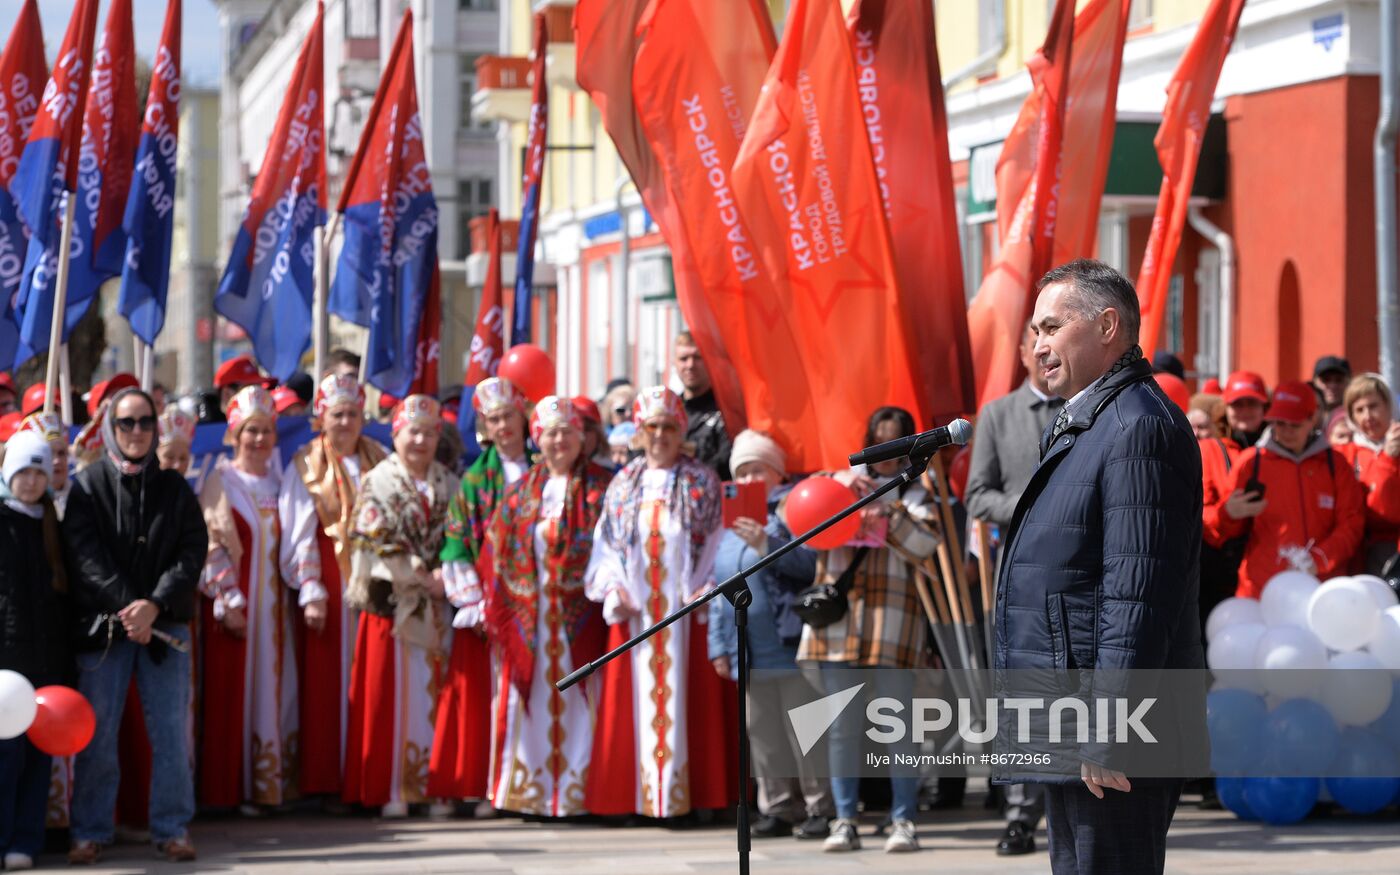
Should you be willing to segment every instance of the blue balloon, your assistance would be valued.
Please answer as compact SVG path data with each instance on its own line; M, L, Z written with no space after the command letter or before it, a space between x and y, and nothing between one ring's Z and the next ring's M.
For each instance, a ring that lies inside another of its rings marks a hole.
M1269 709L1262 697L1249 691L1234 689L1221 689L1209 693L1207 700L1207 719L1211 748L1211 767L1218 774L1246 774L1257 764L1263 752L1261 737Z
M1400 754L1400 679L1395 679L1393 683L1393 692L1390 703L1386 711L1375 721L1367 727L1390 745L1395 750Z
M1330 770L1332 775L1325 780L1326 787L1338 804L1355 814L1372 814L1387 806L1400 790L1400 758L1386 741L1371 731L1350 726L1341 735L1341 749Z
M1316 777L1250 777L1244 779L1244 798L1249 807L1261 820L1272 825L1286 825L1301 821L1312 809L1318 798L1321 783Z
M1245 798L1245 779L1240 777L1223 776L1216 779L1215 786L1217 796L1222 804L1239 818L1248 821L1256 821L1260 818L1250 807Z
M1326 708L1317 702L1301 699L1290 699L1277 706L1265 721L1262 738L1263 760L1270 772L1307 775L1325 774L1337 752L1340 736L1336 723Z

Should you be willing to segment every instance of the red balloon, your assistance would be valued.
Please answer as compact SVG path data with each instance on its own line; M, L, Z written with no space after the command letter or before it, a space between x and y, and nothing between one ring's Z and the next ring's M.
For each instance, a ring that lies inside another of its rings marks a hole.
M37 713L28 731L29 740L44 753L59 757L75 755L89 744L95 733L95 714L90 704L80 692L68 687L55 685L39 688L36 692Z
M1190 402L1190 393L1185 383L1173 374L1166 372L1158 372L1153 375L1159 386L1172 401L1184 412L1188 409Z
M786 511L788 524L794 535L800 536L857 500L856 494L848 487L829 477L809 477L796 485L787 498ZM828 550L842 546L854 538L860 529L860 515L857 513L847 517L807 542L813 549Z
M972 446L969 444L959 449L949 464L947 476L949 487L960 503L964 500L964 495L969 474L972 451Z
M556 374L554 362L546 352L533 344L518 344L510 349L505 355L499 366L498 375L514 384L533 404L545 397L554 394Z

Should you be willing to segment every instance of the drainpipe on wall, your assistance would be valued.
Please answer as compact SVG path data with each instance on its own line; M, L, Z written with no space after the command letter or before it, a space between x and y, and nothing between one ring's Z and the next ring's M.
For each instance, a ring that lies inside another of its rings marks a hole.
M1400 378L1400 282L1397 278L1397 161L1396 154L1397 132L1400 127L1400 109L1397 105L1397 91L1400 87L1400 14L1397 9L1400 0L1380 0L1380 66L1381 88L1380 113L1374 140L1374 162L1377 240L1377 293L1381 374L1391 386Z
M993 65L1006 50L1007 42L1005 0L993 0L993 25L995 29L993 46L984 51L968 64L952 73L942 81L945 91L951 90L954 86L967 79L985 74L989 65Z
M1232 237L1205 217L1198 208L1192 207L1188 213L1188 220L1192 228L1209 240L1218 250L1220 255L1219 298L1217 311L1219 315L1218 359L1219 379L1223 386L1233 367L1233 332L1235 265L1235 245Z
M619 274L614 284L615 294L613 307L614 317L612 328L613 342L610 380L616 377L630 377L628 324L629 320L629 284L631 245L629 217L623 203L623 192L631 182L630 176L624 172L617 180L615 187L615 205L619 218L621 238L619 258Z

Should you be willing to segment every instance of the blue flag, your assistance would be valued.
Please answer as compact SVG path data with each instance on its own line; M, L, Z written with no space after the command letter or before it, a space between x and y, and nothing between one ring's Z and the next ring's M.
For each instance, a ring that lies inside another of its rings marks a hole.
M540 196L547 140L548 94L545 65L548 40L545 13L536 13L535 18L535 39L532 95L522 187L522 211L518 234L517 267L512 321L511 346L532 342L531 324L534 253L538 227Z

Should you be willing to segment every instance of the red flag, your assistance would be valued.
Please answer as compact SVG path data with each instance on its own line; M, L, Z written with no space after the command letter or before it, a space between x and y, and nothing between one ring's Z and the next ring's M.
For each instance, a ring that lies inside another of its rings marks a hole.
M441 273L434 259L420 323L416 351L415 371L409 389L410 394L425 394L436 397L439 390L441 315Z
M485 379L496 376L505 346L505 323L502 302L501 256L502 242L498 212L492 208L487 215L488 259L487 272L476 323L469 350L469 365L464 378L464 386L473 387Z
M750 334L777 333L785 320L793 333L799 356L764 374L775 400L805 393L821 428L796 430L777 422L778 434L789 440L792 469L847 468L846 455L860 448L865 421L876 406L889 403L909 409L920 423L929 422L928 400L918 392L912 366L912 315L903 309L872 153L857 89L852 49L837 0L796 0L790 9L783 36L732 171L736 199L774 286L771 300L745 295Z
M39 102L48 74L44 51L43 35L36 0L25 0L0 59L0 196L8 200L10 182L18 166L21 153L39 108Z
M1172 267L1182 236L1203 137L1218 77L1235 35L1245 0L1213 0L1167 87L1167 100L1155 142L1163 177L1149 240L1136 284L1142 311L1141 347L1149 358L1156 349L1166 305Z
M633 63L638 54L638 26L649 0L581 0L575 8L574 23L579 86L588 92L602 115L603 123L654 221L658 224L672 252L672 267L679 307L707 365L727 430L733 435L746 426L747 418L738 371L724 343L716 313L708 306L696 259L687 242L680 213L668 191L658 160L647 141L633 101Z
M859 92L891 235L897 273L906 313L918 315L913 320L917 383L935 422L944 422L977 409L951 162L948 150L948 127L931 4L896 0L858 0L848 17L855 54Z
M687 321L708 361L709 355L691 309L705 317L713 343L725 350L734 367L748 424L788 440L795 432L815 430L814 418L795 429L796 420L812 416L806 389L779 396L770 392L768 378L773 371L789 369L796 349L784 323L775 332L765 328L759 343L751 343L744 298L772 302L772 290L736 203L729 170L734 161L775 50L775 42L766 10L757 0L653 0L637 28L642 43L637 53L632 90L637 112L673 202L693 205L685 211L671 211L659 220L673 253L689 268L677 284L683 286Z
M1013 390L1023 375L1017 351L1024 326L1034 308L1036 282L1055 264L1092 254L1114 128L1116 96L1129 0L1093 0L1073 19L1074 0L1058 0L1045 44L1028 63L1034 83L996 165L1000 250L968 312L979 405Z

